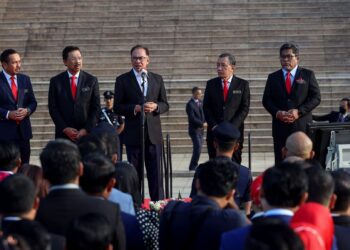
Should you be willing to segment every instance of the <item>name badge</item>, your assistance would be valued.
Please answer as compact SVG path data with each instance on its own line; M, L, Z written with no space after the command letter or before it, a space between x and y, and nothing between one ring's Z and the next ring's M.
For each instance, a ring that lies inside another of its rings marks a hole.
M233 90L232 93L235 94L242 94L242 91L240 90Z
M84 87L86 88L82 88L81 91L84 92L90 91L90 87Z

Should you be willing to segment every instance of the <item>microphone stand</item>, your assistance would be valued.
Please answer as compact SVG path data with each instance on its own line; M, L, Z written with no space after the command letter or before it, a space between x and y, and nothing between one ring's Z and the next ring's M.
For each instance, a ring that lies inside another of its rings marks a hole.
M145 173L145 113L144 109L145 99L145 73L143 73L141 74L142 80L142 85L141 83L142 89L142 96L141 115L141 145L142 159L141 170L142 168L141 175L141 189L142 203L144 202L145 194L144 171Z

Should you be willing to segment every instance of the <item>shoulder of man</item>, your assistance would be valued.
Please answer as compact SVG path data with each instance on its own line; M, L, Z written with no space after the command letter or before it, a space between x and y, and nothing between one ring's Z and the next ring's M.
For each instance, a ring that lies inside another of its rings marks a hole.
M235 75L233 76L233 80L234 78L241 83L245 84L249 84L250 83L246 80L242 78L238 77Z
M132 75L133 74L132 71L127 71L129 72L126 72L117 76L116 79L116 81L125 79L126 78L130 78Z
M220 82L220 77L214 77L216 78L209 79L207 82L207 86L212 85L218 82L219 80Z
M97 77L85 71L80 70L82 71L80 71L81 77L83 74L85 78L86 77L89 81L91 79L96 80L97 78Z
M54 76L50 79L50 82L61 79L61 78L65 77L65 74L67 74L67 71L64 71Z

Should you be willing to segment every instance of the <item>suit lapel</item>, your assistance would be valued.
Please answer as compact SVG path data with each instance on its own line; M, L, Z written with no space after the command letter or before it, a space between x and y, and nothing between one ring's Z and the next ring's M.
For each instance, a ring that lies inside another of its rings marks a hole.
M153 89L155 86L155 80L152 73L149 72L148 75L147 86L148 84L147 88L146 99L146 101L151 93L155 93L155 91L153 91Z
M279 80L278 78L279 85L280 83L280 88L284 91L281 91L285 94L286 98L288 97L288 93L287 92L285 79L283 70L281 68L278 75Z
M16 102L13 96L12 91L4 74L3 71L2 71L0 75L1 83L1 85L4 91L7 95L9 99L14 104L16 104ZM17 84L18 82L18 77L17 79Z
M25 88L25 84L22 80L22 77L19 75L17 75L17 84L18 94L18 98L17 102L18 108L23 108L24 94Z
M80 96L81 90L84 86L83 86L85 82L85 75L83 71L80 71L78 82L77 87L76 100L78 100ZM72 98L73 100L73 97L71 93Z
M143 94L141 90L135 75L132 69L130 72L131 84L131 86L135 89L139 96L142 97L142 93Z
M70 79L67 70L62 76L63 80L62 78L63 81L62 81L64 85L65 85L63 89L67 91L68 92L67 95L72 100L70 101L74 102L74 100L72 95ZM79 82L81 79L81 73L79 76ZM78 89L77 90L78 92Z
M228 94L226 102L228 103L232 98L233 96L233 91L235 87L239 87L238 86L237 78L234 76L233 75L231 82L230 81L230 86L228 90Z
M301 69L302 68L298 67L292 84L291 94L296 87L296 80L300 78L301 76Z

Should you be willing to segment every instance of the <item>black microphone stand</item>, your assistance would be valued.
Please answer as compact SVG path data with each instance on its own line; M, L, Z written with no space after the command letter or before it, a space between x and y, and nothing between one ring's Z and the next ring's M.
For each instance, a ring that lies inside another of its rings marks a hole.
M145 114L144 110L145 98L145 73L143 72L141 73L142 81L141 85L142 87L142 96L141 115L141 144L142 160L141 169L142 167L141 176L141 189L142 203L144 202L145 194L145 182L144 178L145 166Z

